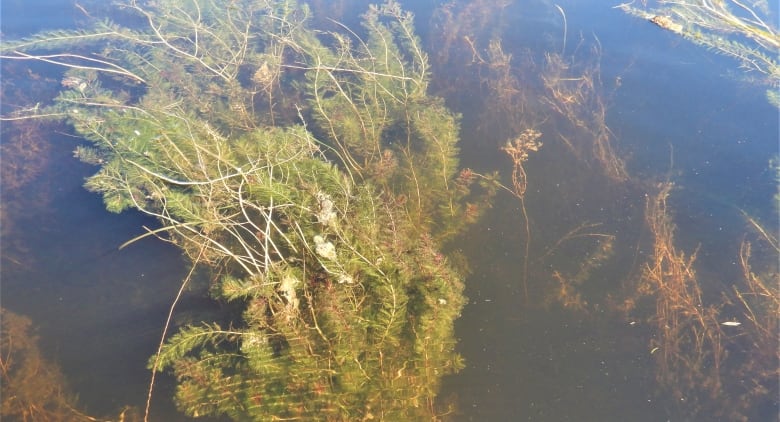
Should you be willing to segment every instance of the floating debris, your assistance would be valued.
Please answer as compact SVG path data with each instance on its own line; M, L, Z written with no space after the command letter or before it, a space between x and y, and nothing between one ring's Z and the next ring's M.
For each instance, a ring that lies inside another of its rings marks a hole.
M668 16L657 15L650 18L649 21L655 24L664 29L666 29L676 33L683 33L683 25L676 23Z
M337 257L335 247L331 242L325 240L323 236L317 235L314 236L315 250L318 255L325 258L334 261L338 258Z

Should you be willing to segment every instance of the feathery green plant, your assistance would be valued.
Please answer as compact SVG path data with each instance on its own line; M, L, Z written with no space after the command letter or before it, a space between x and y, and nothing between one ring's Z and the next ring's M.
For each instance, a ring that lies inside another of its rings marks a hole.
M208 323L181 328L150 361L151 370L172 369L178 380L176 399L180 409L192 416L225 414L237 420L305 419L310 420L412 419L433 418L440 410L434 404L441 376L460 370L462 362L454 350L453 322L464 303L462 276L439 251L443 241L451 240L488 205L497 185L486 176L478 186L472 172L458 170L458 117L446 109L441 99L427 96L428 62L413 29L412 16L392 0L366 11L362 29L327 33L309 27L309 9L291 0L237 0L225 5L207 0L185 2L166 0L143 4L132 0L119 6L147 21L145 29L130 29L102 20L90 30L52 32L2 46L2 58L56 62L69 68L55 104L22 117L46 116L66 119L91 145L77 148L76 156L100 167L85 187L102 194L108 211L135 209L157 218L163 226L147 233L177 244L192 260L213 272L215 298L243 303L243 315L227 328Z

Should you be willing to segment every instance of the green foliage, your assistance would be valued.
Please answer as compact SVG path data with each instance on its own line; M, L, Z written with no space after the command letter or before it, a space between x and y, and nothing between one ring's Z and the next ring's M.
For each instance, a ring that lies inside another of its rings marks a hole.
M217 324L210 325L205 323L203 326L191 326L185 327L178 333L169 339L159 356L156 356L151 359L148 366L150 370L156 362L159 368L163 369L172 365L186 356L191 351L195 349L205 348L216 345L222 341L228 341L235 337L240 335L241 333L222 330Z
M58 99L46 112L63 115L92 146L79 147L75 156L101 168L85 183L88 189L102 194L108 211L119 212L130 207L157 218L163 226L152 234L165 234L197 263L205 265L215 273L214 297L243 304L242 317L226 329L214 324L183 327L150 362L150 368L172 369L178 380L177 403L190 416L225 414L237 420L303 419L312 420L406 419L434 418L434 402L441 377L463 367L454 349L453 322L464 305L462 276L437 249L479 215L495 193L497 183L487 176L479 187L472 172L458 169L458 117L446 109L441 99L427 96L428 62L413 31L412 17L392 1L369 8L364 17L365 40L352 31L324 32L307 27L309 10L292 1L238 1L225 8L212 2L163 0L143 6L133 1L124 6L150 24L147 29L136 31L101 22L91 31L50 34L16 46L20 48L94 48L103 58L98 70L71 64Z

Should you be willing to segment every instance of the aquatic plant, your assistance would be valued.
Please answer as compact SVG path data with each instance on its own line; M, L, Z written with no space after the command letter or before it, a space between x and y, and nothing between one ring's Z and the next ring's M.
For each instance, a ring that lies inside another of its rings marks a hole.
M743 245L739 259L745 276L725 292L717 291L718 283L703 283L697 271L697 255L677 248L673 209L667 201L673 186L667 183L652 186L633 178L615 146L615 137L606 124L607 110L599 62L601 51L597 41L592 48L583 48L583 42L572 52L566 50L565 15L560 7L564 26L562 48L546 53L536 67L531 56L514 47L513 55L503 50L501 7L477 7L490 1L479 1L464 5L458 2L447 3L435 12L433 43L444 47L431 62L450 70L436 82L437 88L452 95L455 105L479 93L490 100L462 107L483 112L474 114L477 137L482 143L511 141L503 148L513 161L512 191L522 202L528 185L521 137L530 126L545 131L546 154L555 154L556 163L562 159L558 151L570 152L576 164L585 164L577 175L601 174L599 185L609 182L626 193L623 199L645 201L645 221L652 243L645 245L646 234L637 227L577 220L582 214L568 215L576 226L545 247L540 240L534 249L542 251L530 261L533 280L545 289L546 304L558 304L596 326L610 327L615 321L606 308L629 313L631 326L645 320L651 328L647 350L653 360L658 389L673 415L691 419L751 420L772 405L777 393L778 360L776 330L778 293L768 281L776 278L776 261L750 259L750 243ZM777 241L747 215L749 226L760 234L763 256L772 251ZM555 240L554 226L567 227L558 219L543 228L546 238ZM679 31L685 29L671 20L655 19L655 23ZM543 189L551 174L538 174L539 185L529 192ZM631 205L620 209L620 219L633 212ZM540 75L540 84L529 83L527 75ZM606 295L592 285L609 283ZM529 221L522 210L526 222L525 239L530 239ZM646 263L640 258L647 247L651 252ZM527 132L528 139L538 139L533 130ZM613 275L622 270L624 281ZM546 287L541 284L546 279L552 281ZM534 200L550 200L539 195Z
M2 267L6 272L10 268L30 268L33 264L33 254L29 254L30 248L19 234L25 231L24 218L30 215L29 209L48 209L51 203L51 190L38 181L46 168L50 165L54 147L46 135L55 131L57 126L40 120L25 119L5 122L0 126L0 155L2 162L0 169L0 192L3 204L0 208L0 242L2 246ZM34 99L56 94L52 88L56 81L31 71L20 63L5 63L3 67L3 77L0 81L0 103L5 110L10 110L13 104L24 104L35 103ZM17 83L21 77L28 80L23 84Z
M83 413L76 408L76 396L69 391L62 373L57 365L44 358L39 347L39 340L30 318L17 314L5 308L0 308L0 377L2 388L2 406L0 410L0 416L18 421L52 421L95 422L103 420ZM133 421L134 409L126 408L118 414L119 420Z
M780 290L768 280L777 278L776 246L759 225L759 242L768 244L763 254L770 253L773 258L761 260L762 273L756 272L751 265L752 247L747 240L742 240L738 258L744 279L732 285L731 291L722 292L713 300L708 300L695 269L696 253L686 254L675 246L675 227L667 201L674 186L671 182L660 183L657 193L647 199L646 219L653 241L653 253L646 264L637 289L638 295L653 298L655 308L648 319L655 328L650 344L650 354L655 358L657 379L667 392L673 396L678 413L695 419L707 415L728 420L750 420L753 413L772 404L778 393L777 377L780 354L778 350L777 317L780 313Z
M72 415L68 404L71 399L64 390L63 376L57 367L44 360L38 347L38 339L32 331L32 322L29 318L21 316L2 308L0 312L2 316L0 351L0 369L2 376L2 416L22 420L65 420Z
M533 74L517 71L517 58L506 52L502 45L503 31L507 29L506 15L511 2L504 0L479 0L464 2L448 2L435 9L430 22L431 27L430 40L431 50L436 52L431 59L437 77L433 81L434 89L447 97L448 103L457 108L474 111L468 116L474 121L470 124L475 128L475 137L482 140L486 147L499 148L528 128L536 127L538 122L528 105L531 101L531 88L523 77Z
M600 46L594 45L590 52L590 59L586 60L567 59L557 53L546 53L545 58L545 67L542 78L546 93L543 99L553 111L563 118L563 125L557 129L559 137L578 159L586 163L594 162L612 181L619 183L628 181L629 177L624 160L616 151L614 145L614 136L606 123L606 105L604 101L599 62L601 55Z
M464 177L457 167L458 117L445 108L442 100L428 95L429 62L414 32L412 17L393 0L367 9L361 30L338 25L339 31L322 31L309 27L310 9L293 1L242 0L223 5L207 1L180 2L171 0L144 4L130 0L119 9L147 22L144 29L127 28L109 21L95 21L93 28L71 32L55 31L1 46L3 59L48 61L69 67L55 104L17 117L45 116L66 119L91 145L78 147L77 157L100 168L85 184L88 189L102 194L108 211L134 209L157 218L162 225L138 237L155 236L179 246L194 263L214 273L213 293L218 299L243 303L243 314L228 326L206 322L181 328L148 363L153 372L171 367L178 380L176 402L188 416L227 415L235 419L403 420L435 417L441 410L434 405L440 378L463 366L454 350L453 323L464 303L462 276L439 250L488 205L497 185L486 178Z
M641 6L636 6L634 1L616 6L627 13L646 19L660 27L717 52L736 59L745 70L756 72L761 76L760 82L771 87L767 92L768 100L774 105L780 108L780 99L776 91L780 83L780 67L777 62L777 52L780 47L780 35L774 24L774 19L769 18L769 7L767 1L744 2L733 0L724 1L702 0L689 0L679 1L659 0L650 8L644 0Z
M536 271L537 280L551 277L558 281L571 278L562 271L549 271L549 265L530 266L529 257L536 248L532 248L532 225L526 207L525 194L528 187L528 175L525 168L530 153L537 153L541 145L541 131L545 131L546 139L560 142L583 168L595 167L611 181L619 183L627 182L629 177L625 164L614 147L615 139L606 122L606 107L603 96L599 65L600 49L578 49L568 58L565 39L567 35L565 11L558 6L555 13L561 15L564 26L561 52L544 54L545 67L536 66L531 51L515 48L514 54L507 51L502 41L507 25L504 18L511 3L501 0L482 0L474 2L452 2L435 9L432 20L431 44L437 46L431 62L438 71L434 84L439 91L446 93L449 102L472 112L469 116L474 138L480 140L481 149L496 147L509 156L512 168L508 191L519 200L523 230L523 268L519 271L524 297L528 297L528 269ZM539 263L563 242L567 241L572 232L533 261ZM576 236L603 238L601 233L580 233ZM584 257L583 269L593 261ZM548 154L560 159L556 151L552 150ZM545 234L549 235L551 227L544 227ZM567 283L571 293L574 283ZM550 179L548 174L539 179Z

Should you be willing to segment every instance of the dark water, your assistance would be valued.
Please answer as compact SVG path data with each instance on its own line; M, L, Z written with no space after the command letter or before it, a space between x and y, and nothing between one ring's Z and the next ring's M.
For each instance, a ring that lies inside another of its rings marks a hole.
M670 175L678 187L671 199L678 228L677 245L689 252L700 246L698 261L704 287L716 292L727 289L739 270L735 262L740 241L747 228L737 209L742 209L777 230L777 215L771 199L778 188L767 162L778 153L778 116L761 89L740 81L734 62L665 33L650 23L626 16L603 2L560 2L568 21L568 49L575 49L580 36L587 41L597 37L601 47L601 77L607 89L619 78L620 88L603 93L608 97L607 123L615 135L617 148L627 160L629 171L638 182L658 182ZM645 340L648 327L618 318L604 322L551 308L548 312L526 305L520 285L523 237L517 203L499 203L486 222L472 231L471 251L475 273L466 284L470 303L457 323L461 349L470 365L461 374L448 380L445 390L459 396L463 420L604 421L635 420L639 421L686 420L669 401L659 400L652 370L654 362ZM616 190L598 179L585 179L566 168L566 160L540 152L537 162L533 157L528 162L529 188L526 200L536 245L548 245L579 222L603 223L604 231L629 240L623 244L637 250L617 252L620 262L606 265L594 275L593 290L615 291L633 272L625 267L647 255L637 246L645 235L640 230L644 196L641 191ZM524 47L557 52L562 46L563 19L552 4L528 4L527 13L507 18L514 23L507 49L519 53ZM752 417L773 421L777 412L776 406ZM550 286L549 281L531 274L529 284ZM563 256L555 265L580 259L581 255Z
M735 259L746 225L740 209L777 232L777 211L772 202L777 186L768 160L778 153L778 114L766 101L763 88L744 83L734 63L612 8L610 2L560 1L566 15L566 56L598 40L608 124L634 183L619 188L577 166L553 138L527 164L529 187L525 201L532 233L531 258L538 258L562 236L582 223L598 224L596 231L622 239L614 259L595 270L584 292L593 305L587 317L550 304L543 306L550 283L543 269L574 269L595 244L575 245L531 262L526 299L522 281L525 229L519 203L512 197L501 197L483 221L468 232L458 247L469 257L473 273L466 281L469 304L456 324L460 350L468 367L444 382L442 397L458 401L457 420L606 421L681 420L674 407L657 389L647 338L650 327L619 318L597 317L607 313L596 301L626 283L647 253L642 224L646 187L671 177L677 186L670 201L678 228L677 246L687 251L700 247L698 266L701 276L724 289L739 272ZM2 306L33 318L46 356L60 365L86 411L108 415L125 405L143 406L148 382L147 360L155 351L167 310L188 267L176 249L150 238L119 251L116 247L155 223L128 211L120 215L106 213L99 198L80 187L93 168L76 162L70 152L78 141L55 131L43 170L19 191L3 191L3 207L14 225L3 232ZM546 51L559 52L563 47L564 20L551 2L516 3L505 9L504 49L517 57L527 50L537 59ZM3 1L2 36L15 39L46 28L73 27L82 14L69 0ZM462 163L478 169L511 173L510 164L495 147L474 136L465 116ZM184 420L170 404L171 380L162 378L153 407L155 420ZM180 311L218 312L196 288L186 296ZM421 36L426 37L431 4L403 2L417 14ZM467 113L470 105L459 102L457 111ZM776 407L759 416L773 418ZM3 74L23 82L22 74Z

